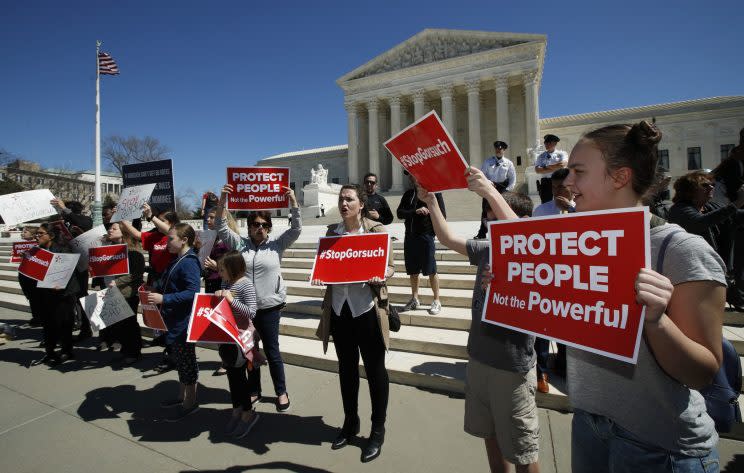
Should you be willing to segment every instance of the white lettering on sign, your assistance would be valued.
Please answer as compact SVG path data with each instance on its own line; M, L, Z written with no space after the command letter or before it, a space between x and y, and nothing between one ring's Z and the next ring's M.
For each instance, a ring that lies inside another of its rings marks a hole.
M411 155L401 155L400 160L406 168L409 168L423 163L427 160L432 158L441 156L451 152L451 148L447 142L437 139L438 143L433 146L425 148L418 147L416 153Z
M320 255L320 259L327 259L343 261L345 259L374 258L384 256L384 249L380 247L373 250L357 250L349 249L342 251L336 251L331 249L322 251Z
M284 180L285 172L265 172L267 173L253 172L246 173L242 172L232 172L232 180L235 181L266 182L280 182Z
M42 260L35 256L26 254L28 255L26 256L28 260L46 267L48 267L50 262Z
M88 261L92 263L107 261L113 261L126 259L127 255L123 253L119 254L111 255L91 256Z
M538 256L543 254L547 250L550 255L560 254L564 256L575 256L580 254L587 256L596 256L602 249L595 243L606 238L607 248L607 255L612 256L617 256L617 239L624 237L624 230L605 230L598 232L589 230L579 235L575 232L550 233L542 234L533 234L528 237L521 234L500 236L500 254L510 253L516 255L525 255L529 254Z

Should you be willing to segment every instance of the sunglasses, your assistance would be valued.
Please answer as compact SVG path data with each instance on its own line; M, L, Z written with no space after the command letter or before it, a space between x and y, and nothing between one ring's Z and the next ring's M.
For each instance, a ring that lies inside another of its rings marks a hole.
M372 184L370 185L375 185L376 183L376 181L371 180L367 180L366 179L365 184L369 185Z
M256 222L252 222L251 225L252 228L257 229L264 227L262 228L266 229L270 229L272 226L271 224L264 222L265 223Z

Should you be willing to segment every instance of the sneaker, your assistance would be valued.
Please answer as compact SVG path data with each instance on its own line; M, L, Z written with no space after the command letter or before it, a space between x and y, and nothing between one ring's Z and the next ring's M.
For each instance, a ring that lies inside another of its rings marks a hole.
M236 439L241 439L247 435L251 430L254 426L260 417L258 413L254 411L254 415L252 417L249 421L245 422L241 420L233 433L233 437Z
M408 311L417 309L419 307L419 303L418 299L414 298L411 298L408 303L406 303L403 307L401 311Z
M431 315L435 315L439 314L442 308L441 304L438 300L434 300L431 304L430 308L428 309L428 313Z
M175 398L171 399L165 400L160 403L160 407L163 408L167 408L165 409L181 406L184 400Z
M171 416L165 419L166 422L177 422L194 413L198 411L199 407L198 403L194 403L191 407L187 408L183 407L184 406L179 407L177 411Z

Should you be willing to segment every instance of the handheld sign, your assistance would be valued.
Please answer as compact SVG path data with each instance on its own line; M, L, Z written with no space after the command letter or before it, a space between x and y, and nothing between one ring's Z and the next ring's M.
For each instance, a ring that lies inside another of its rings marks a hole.
M0 196L0 213L6 225L13 225L54 215L57 215L57 211L49 202L56 197L47 189L38 189L36 190L26 191L8 194Z
M67 285L75 270L80 255L73 253L55 253L48 270L45 275L43 280L37 283L37 288L48 288L57 290L64 289Z
M311 281L317 279L326 284L337 284L366 282L374 277L384 278L388 262L389 244L389 235L385 233L366 233L368 234L320 237L311 277Z
M79 299L82 306L92 326L98 331L111 326L120 321L128 318L134 316L134 313L124 297L116 286L114 286L88 295Z
M227 299L223 297L217 297L212 294L197 294L194 300L191 317L188 329L187 341L194 342L219 343L219 344L236 343L246 355L254 347L253 334L251 330L243 330L238 327L234 315Z
M70 241L70 245L74 251L80 255L80 259L78 262L77 270L80 271L88 267L88 252L90 248L97 247L102 245L102 237L106 235L107 231L104 225L99 225L82 234Z
M649 219L647 207L578 213L489 223L490 257L493 279L487 291L482 320L496 325L550 339L584 350L630 363L636 363L645 310L635 302L635 280L640 269L649 266L650 254Z
M116 211L109 222L114 223L123 220L131 220L142 217L142 207L149 199L156 185L152 183L142 185L124 188L120 196L116 206Z
M289 168L281 167L227 167L227 183L233 185L233 192L228 196L227 205L228 210L264 210L285 209L290 205L282 186L289 187Z
M45 278L55 254L37 246L25 252L18 270L21 274L37 281L41 281Z
M210 255L216 241L217 236L217 232L214 230L210 230L205 230L197 231L197 239L201 244L198 254L198 257L201 267L204 268L204 264L206 260Z
M153 329L166 331L168 330L157 305L148 303L148 296L151 291L151 288L144 286L140 286L138 292L141 308L142 306L142 314L143 324L148 327Z
M129 273L128 248L126 244L111 245L89 248L88 255L89 272L91 277L124 275Z
M124 188L146 184L156 184L149 200L150 205L156 207L160 210L175 210L175 201L173 172L171 159L152 161L141 163L122 165L122 175Z
M21 241L19 242L13 242L12 250L10 258L10 263L21 263L23 259L23 254L38 244L34 241Z
M465 176L468 165L459 149L444 126L436 112L432 111L419 119L385 142L384 145L409 173L413 175L421 186L431 192L438 192L446 190L467 188L467 181Z

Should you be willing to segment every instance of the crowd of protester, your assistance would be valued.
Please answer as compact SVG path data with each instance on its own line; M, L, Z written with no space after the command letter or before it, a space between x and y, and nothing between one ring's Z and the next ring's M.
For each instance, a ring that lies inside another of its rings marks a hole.
M468 169L468 188L482 199L483 225L474 239L458 237L447 222L444 198L423 188L412 175L395 214L405 224L404 257L412 294L402 311L419 309L419 274L427 275L434 298L427 312L434 317L441 312L435 241L464 256L477 269L472 296L465 395L464 431L483 440L491 471L538 472L540 429L535 392L549 393L549 371L566 377L573 417L571 462L573 472L652 471L716 471L718 433L699 390L707 386L722 364L722 319L726 302L737 309L743 306L744 248L740 244L744 212L744 143L739 144L714 172L694 171L675 180L673 204L650 218L651 267L640 269L635 282L636 302L646 307L638 359L634 365L561 344L550 368L548 340L481 321L486 291L493 277L489 264L490 244L484 231L487 221L553 217L570 213L640 207L658 190L657 147L662 135L653 124L643 121L633 125L608 125L585 134L569 153L557 150L558 136L544 136L546 150L535 162L542 204L534 208L529 196L514 191L516 179L505 141L494 141L495 154L480 168ZM195 229L170 212L144 207L142 217L155 227L143 232L139 221L109 222L114 208L105 209L101 244L126 244L130 274L94 279L94 288L117 287L135 314L139 303L138 288L148 286L148 303L158 305L168 330L157 337L165 347L161 372L176 367L180 391L160 405L173 411L167 420L175 422L199 410L198 390L199 370L194 345L186 336L195 295L203 290L227 299L239 328L251 334L252 349L245 353L235 344L221 344L219 354L233 405L224 432L238 439L247 436L260 418L254 407L262 398L261 365L268 364L278 413L291 409L279 337L281 315L288 295L282 275L282 256L303 232L300 210L292 189L284 188L290 207L291 227L275 236L270 212L249 212L247 236L242 236L225 203L234 189L226 183L219 196L206 192L202 204L205 227L217 232L217 239L202 266ZM370 430L360 461L370 462L382 454L389 396L389 379L384 357L391 346L387 282L394 274L393 252L389 251L385 276L365 282L329 285L314 278L312 286L326 286L317 334L325 353L331 340L338 360L338 376L344 420L330 448L343 449L359 432L360 355L368 382L372 409ZM58 365L74 358L72 334L81 295L88 294L88 269L82 266L61 289L38 288L35 281L19 273L19 282L31 308L31 326L42 326L45 355L32 364ZM338 197L339 222L327 226L326 237L386 232L394 216L385 198L377 193L378 176L368 172L361 184L342 185ZM53 200L62 220L23 228L22 237L53 253L71 253L69 239L93 227L79 203ZM142 340L136 318L129 318L99 332L101 350L120 345L122 364L136 364L141 358ZM80 340L91 335L82 315Z

